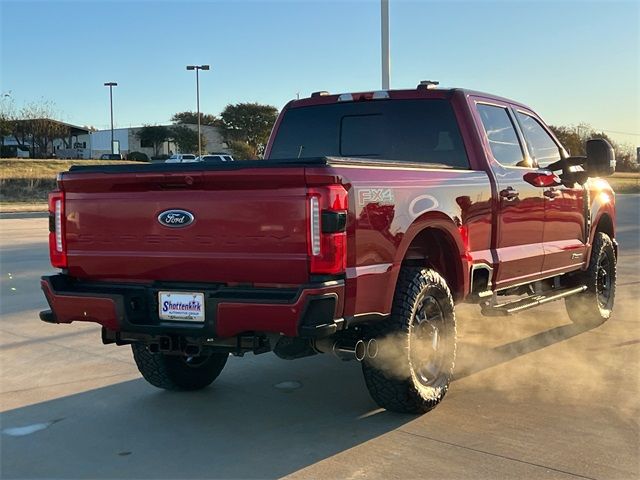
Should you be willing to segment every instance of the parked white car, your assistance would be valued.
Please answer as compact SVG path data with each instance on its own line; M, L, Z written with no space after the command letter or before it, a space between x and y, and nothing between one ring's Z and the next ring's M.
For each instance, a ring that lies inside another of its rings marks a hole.
M192 154L172 154L166 161L165 159L165 163L185 163L196 162L196 156Z
M196 158L196 161L212 163L216 163L233 162L234 160L231 155L221 154L208 154Z

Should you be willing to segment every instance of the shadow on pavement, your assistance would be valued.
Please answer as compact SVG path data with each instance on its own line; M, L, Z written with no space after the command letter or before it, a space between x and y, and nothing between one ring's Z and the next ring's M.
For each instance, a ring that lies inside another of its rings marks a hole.
M140 380L133 380L2 413L2 429L44 424L48 427L25 436L10 436L3 432L1 459L3 477L124 478L267 478L283 476L398 428L416 417L393 414L377 409L368 395L357 364L344 365L333 359L317 357L293 362L274 360L258 365L263 358L231 359L227 368L213 386L200 392L176 393L157 390ZM282 390L273 386L287 380L299 382L300 389Z
M416 418L385 412L377 408L368 395L357 364L340 362L329 357L315 357L289 362L271 358L249 356L244 359L231 358L228 366L213 386L200 392L176 393L157 390L140 380L129 381L2 413L3 429L45 424L49 427L22 437L2 436L2 457L3 477L123 478L273 478L291 473L398 428ZM564 325L491 349L477 345L463 345L462 364L455 376L459 379L582 333L587 329L573 325ZM276 387L287 381L300 388L280 389ZM37 452L37 463L25 450Z
M516 358L536 351L571 338L595 328L573 324L569 324L552 328L528 337L507 343L494 348L489 348L480 344L460 343L459 348L458 362L454 376L454 380L458 380L503 363L508 362Z

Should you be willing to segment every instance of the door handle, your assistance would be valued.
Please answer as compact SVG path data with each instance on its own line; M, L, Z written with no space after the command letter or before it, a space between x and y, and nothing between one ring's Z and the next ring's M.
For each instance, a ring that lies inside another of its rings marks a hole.
M507 201L512 201L518 198L519 196L519 192L512 187L507 187L499 192L501 198Z
M543 194L547 199L552 200L556 199L561 193L558 189L554 188L549 188L544 191Z

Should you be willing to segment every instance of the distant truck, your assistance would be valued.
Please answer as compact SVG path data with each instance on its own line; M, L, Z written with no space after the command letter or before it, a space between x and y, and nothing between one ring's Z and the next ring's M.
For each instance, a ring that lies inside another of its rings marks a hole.
M594 326L611 317L616 287L615 195L604 178L614 172L614 151L604 139L587 141L587 157L570 157L540 117L525 105L492 95L459 89L434 89L422 84L415 89L339 94L320 92L285 105L266 147L264 160L211 164L205 163L74 167L58 176L58 189L50 194L50 257L59 274L42 277L41 285L50 307L39 316L50 324L83 321L100 323L104 344L130 345L139 370L150 384L173 391L205 388L220 374L229 356L273 351L282 358L293 359L326 352L361 361L367 389L381 407L400 412L425 413L442 401L452 377L456 348L455 304L476 303L484 316L508 315L563 298L571 321Z

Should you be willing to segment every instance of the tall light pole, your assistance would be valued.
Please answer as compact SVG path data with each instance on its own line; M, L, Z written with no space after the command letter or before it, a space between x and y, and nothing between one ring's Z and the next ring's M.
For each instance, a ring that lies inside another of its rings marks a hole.
M115 82L107 82L103 85L109 87L110 95L110 107L111 129L111 153L114 154L114 133L113 114L113 110L112 91L113 87L119 85Z
M382 89L387 91L390 87L390 62L389 39L389 0L381 0L381 47L382 53L381 57L382 63Z
M200 157L202 156L201 147L201 124L199 102L199 70L210 70L210 65L190 65L186 66L187 70L196 70L196 78L197 100L197 110L198 132L198 153Z

